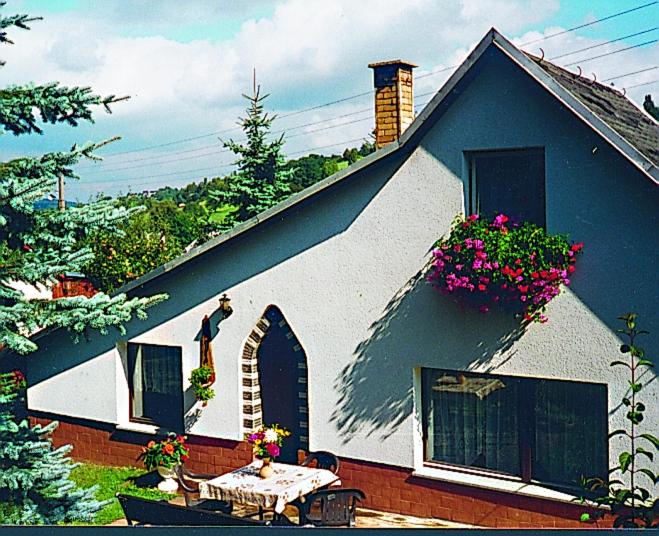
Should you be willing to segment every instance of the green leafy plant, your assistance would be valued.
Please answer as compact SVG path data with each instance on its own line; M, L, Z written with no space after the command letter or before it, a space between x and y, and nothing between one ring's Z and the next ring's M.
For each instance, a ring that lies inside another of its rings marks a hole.
M610 366L627 368L630 374L629 385L629 393L622 398L622 403L627 409L626 418L629 422L627 429L617 429L609 434L609 439L620 436L629 440L629 450L621 452L618 459L618 465L610 469L610 474L619 473L621 478L607 481L600 477L584 479L582 483L591 492L605 492L591 501L597 505L608 506L614 517L613 526L623 528L659 528L659 498L653 497L651 491L642 486L642 479L650 480L654 487L657 483L657 475L652 469L640 465L644 458L654 463L654 453L644 447L650 446L655 450L659 449L659 439L651 433L638 433L637 427L644 419L645 405L637 399L644 386L640 379L639 371L653 367L652 361L646 359L644 350L636 344L636 338L649 332L637 329L636 321L637 313L628 313L618 318L625 323L625 328L617 330L628 338L628 342L621 345L620 352L629 356L628 361L614 360ZM580 521L587 522L603 516L603 512L599 511L595 514L583 513Z
M149 471L160 467L171 468L188 460L189 456L189 448L185 442L186 437L169 432L167 439L158 442L154 441L150 441L142 450L138 458L142 460L145 466Z
M204 365L193 370L189 379L197 400L204 402L204 405L215 396L215 391L210 386L215 380L215 374L210 366Z

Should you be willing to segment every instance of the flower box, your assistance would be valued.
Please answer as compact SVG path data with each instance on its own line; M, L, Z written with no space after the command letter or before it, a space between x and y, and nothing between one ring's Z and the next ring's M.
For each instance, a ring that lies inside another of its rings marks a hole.
M529 222L513 222L503 213L490 220L474 214L466 218L459 216L455 219L448 236L437 241L432 253L433 259L426 278L443 293L487 313L495 305L527 320L544 322L548 319L544 314L546 305L559 294L561 285L569 285L571 276L575 270L575 262L584 244L571 244L564 236L548 234L543 228Z

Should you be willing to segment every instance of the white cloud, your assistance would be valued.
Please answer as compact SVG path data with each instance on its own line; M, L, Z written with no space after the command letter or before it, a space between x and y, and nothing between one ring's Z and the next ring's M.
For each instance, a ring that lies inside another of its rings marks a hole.
M539 25L558 10L558 0L406 0L360 0L288 0L277 3L272 17L246 20L232 37L219 42L210 38L181 42L161 36L127 37L121 31L123 24L154 26L218 20L258 8L258 2L249 2L247 9L238 2L222 3L206 0L183 3L170 1L89 2L84 13L49 16L46 21L34 23L32 31L16 33L14 46L0 50L7 64L2 73L5 81L17 83L58 80L69 85L89 85L102 94L132 95L129 102L116 105L114 116L99 115L95 129L79 130L100 139L120 132L125 140L109 152L162 143L233 127L245 104L240 95L251 90L252 68L256 68L258 81L271 96L266 105L285 113L372 89L372 73L366 65L373 61L400 58L420 64L417 75L459 64L492 25L511 38L530 25ZM351 121L350 117L293 131L285 149L288 153L368 135L371 128L369 121L346 124L322 131L317 129ZM586 72L596 71L599 80L650 66L658 48L639 49L584 64ZM195 169L230 160L211 155L167 164L103 174L90 174L87 181L106 181L114 177L122 179ZM369 96L277 121L274 128L287 128L369 108L373 99ZM148 152L107 158L107 169L120 167L118 163L138 157L160 156L160 161L180 151L215 142L216 136ZM597 42L571 33L542 42L548 58ZM416 80L416 94L435 90L451 75L451 70ZM528 32L513 40L518 44L554 33L561 28L545 28L538 32ZM623 47L618 44L558 60L560 64ZM656 71L620 80L632 84L656 78ZM643 87L629 92L637 102L642 102ZM538 44L530 46L537 53Z

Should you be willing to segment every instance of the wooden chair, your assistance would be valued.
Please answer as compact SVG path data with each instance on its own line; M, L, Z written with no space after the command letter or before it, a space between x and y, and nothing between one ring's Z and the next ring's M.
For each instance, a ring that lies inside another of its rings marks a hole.
M305 503L296 503L299 513L299 524L325 527L342 526L353 527L356 521L355 516L357 501L364 500L366 495L359 489L339 489L323 490L314 492L305 497Z
M187 507L204 510L229 514L232 512L233 506L232 502L210 499L206 500L199 498L199 481L205 481L215 478L217 475L198 473L194 473L188 470L182 465L178 465L175 469L178 480L182 488Z
M120 503L127 521L129 525L174 526L270 526L271 521L260 521L248 518L243 518L231 515L190 508L169 503L165 501L156 501L117 493L116 497Z
M309 466L315 459L317 468L331 470L334 474L338 474L340 465L339 459L332 453L325 451L318 451L314 452L311 452L301 464L303 466Z

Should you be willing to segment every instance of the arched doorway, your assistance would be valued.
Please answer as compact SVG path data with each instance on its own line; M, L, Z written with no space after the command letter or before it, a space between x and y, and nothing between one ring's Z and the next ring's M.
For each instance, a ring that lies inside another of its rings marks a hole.
M246 341L243 353L243 423L247 433L264 423L268 425L276 423L290 430L292 434L284 443L279 461L297 464L297 449L308 450L308 415L307 364L305 352L279 309L275 306L269 306Z

